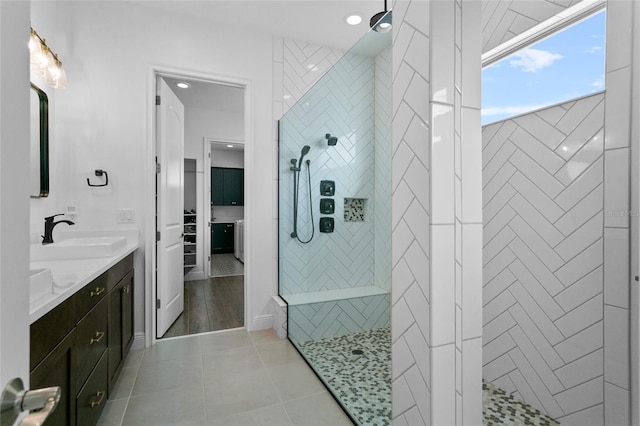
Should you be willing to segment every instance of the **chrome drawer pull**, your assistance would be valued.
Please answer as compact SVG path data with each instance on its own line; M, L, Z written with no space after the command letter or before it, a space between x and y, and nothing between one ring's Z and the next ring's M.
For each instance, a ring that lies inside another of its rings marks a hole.
M91 291L90 296L91 297L98 296L102 294L105 290L107 288L104 288L96 287L95 291Z
M100 342L101 341L105 334L105 332L96 332L95 337L91 338L89 343L91 344Z
M123 287L122 292L128 294L129 292L129 286L125 286L127 287Z
M104 398L106 392L104 391L98 391L96 394L96 396L100 399L97 401L93 401L90 403L90 407L93 408L100 406Z

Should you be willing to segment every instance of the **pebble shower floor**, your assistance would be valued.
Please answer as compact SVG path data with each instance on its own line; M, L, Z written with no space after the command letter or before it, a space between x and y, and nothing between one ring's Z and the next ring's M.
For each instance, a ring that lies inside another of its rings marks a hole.
M380 329L314 341L308 341L299 345L299 349L313 367L360 425L391 426L391 337L389 328ZM560 425L556 421L490 383L483 380L483 424L488 426L509 425L528 425L555 426Z

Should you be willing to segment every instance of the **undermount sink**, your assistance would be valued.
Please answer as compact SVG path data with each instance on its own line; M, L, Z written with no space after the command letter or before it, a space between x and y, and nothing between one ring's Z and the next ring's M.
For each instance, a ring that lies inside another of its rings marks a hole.
M30 271L29 282L29 288L30 292L29 295L30 301L36 300L46 295L49 295L53 293L53 281L52 274L50 269L43 268L41 269L35 269Z
M31 261L78 259L108 257L112 256L118 251L122 249L126 246L127 241L125 237L87 237L83 238L73 238L50 244L41 246L32 246L31 253Z

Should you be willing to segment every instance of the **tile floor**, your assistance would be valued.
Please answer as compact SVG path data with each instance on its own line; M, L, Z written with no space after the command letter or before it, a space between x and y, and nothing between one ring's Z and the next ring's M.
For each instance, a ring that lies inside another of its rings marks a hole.
M542 413L538 410L514 397L491 383L483 380L483 414L485 426L499 426L506 425L513 426L528 425L551 426L559 426L558 422Z
M391 426L391 335L389 327L325 339L308 341L299 345L300 350L360 425Z
M105 426L120 425L124 426L145 425L164 426L211 425L336 426L353 424L348 418L288 340L279 339L272 330L249 333L242 329L182 337L161 341L150 348L133 351L129 354L117 384L101 416L99 424Z
M210 269L211 277L223 276L244 275L244 264L235 258L232 253L225 253L223 254L212 254L211 257Z
M167 331L163 337L173 337L227 329L240 327L244 326L244 275L224 277L215 277L207 280L191 281L185 282L184 311Z

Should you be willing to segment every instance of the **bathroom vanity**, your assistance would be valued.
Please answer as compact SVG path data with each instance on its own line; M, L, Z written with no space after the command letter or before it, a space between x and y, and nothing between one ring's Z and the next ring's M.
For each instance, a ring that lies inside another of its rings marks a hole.
M133 250L129 248L103 262L103 266L92 270L89 276L79 280L57 299L62 301L40 316L30 325L30 388L53 386L62 386L62 395L58 406L45 423L52 425L92 425L96 424L111 392L133 341L133 295L134 285ZM95 259L80 259L73 264L96 264Z

